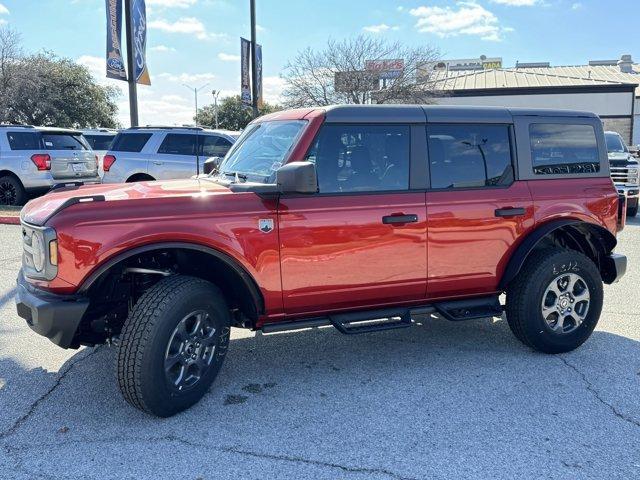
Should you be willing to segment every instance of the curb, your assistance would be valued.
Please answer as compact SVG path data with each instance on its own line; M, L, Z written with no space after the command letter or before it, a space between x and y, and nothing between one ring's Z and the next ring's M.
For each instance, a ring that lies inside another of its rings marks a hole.
M0 216L0 224L17 225L21 224L20 223L20 218L17 216Z

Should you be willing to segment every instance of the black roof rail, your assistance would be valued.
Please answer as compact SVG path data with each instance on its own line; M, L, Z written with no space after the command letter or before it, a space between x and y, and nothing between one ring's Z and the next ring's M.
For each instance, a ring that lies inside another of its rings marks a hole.
M36 128L32 125L24 124L6 124L2 123L1 125L0 123L0 127L11 127L30 128Z
M202 131L203 129L202 127L188 126L165 126L157 125L159 126L150 125L145 126L140 126L130 127L126 130L132 130L155 129L172 129L193 130Z

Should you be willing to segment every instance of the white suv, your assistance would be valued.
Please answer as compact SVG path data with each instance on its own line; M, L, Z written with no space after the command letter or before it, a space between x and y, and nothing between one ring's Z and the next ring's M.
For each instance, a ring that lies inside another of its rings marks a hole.
M0 125L0 204L9 205L22 205L31 194L47 192L53 185L69 182L92 183L99 182L97 158L80 131L69 129L12 125Z
M110 149L104 157L102 167L104 172L103 183L118 183L153 180L188 178L203 171L204 162L210 157L224 157L239 135L239 132L206 129L198 127L134 127L122 131L115 137Z
M102 176L102 167L103 159L110 147L118 131L114 129L101 128L97 129L83 129L82 133L87 142L98 157L99 172Z

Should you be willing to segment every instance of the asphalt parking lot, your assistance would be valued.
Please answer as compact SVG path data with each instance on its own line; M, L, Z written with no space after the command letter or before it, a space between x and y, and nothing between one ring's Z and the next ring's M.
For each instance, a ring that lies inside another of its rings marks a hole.
M568 355L548 356L531 352L514 339L503 319L455 323L432 318L410 329L347 337L331 329L265 336L234 330L227 360L210 393L193 409L167 420L154 419L128 406L118 392L114 376L114 351L106 347L65 352L32 332L16 314L13 299L15 278L20 264L19 226L0 226L0 477L13 479L52 478L158 478L211 479L241 478L350 479L492 478L640 478L640 237L640 220L632 220L621 236L618 250L628 255L631 269L621 283L606 287L604 312L596 332L584 346Z

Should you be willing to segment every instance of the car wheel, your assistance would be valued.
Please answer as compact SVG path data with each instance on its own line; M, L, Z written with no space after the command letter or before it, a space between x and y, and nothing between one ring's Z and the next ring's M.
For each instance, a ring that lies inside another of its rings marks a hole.
M18 206L23 205L26 199L26 192L20 180L13 176L9 175L0 177L0 205Z
M217 375L227 352L230 330L230 314L222 293L216 286L202 279L178 275L163 279L143 294L131 311L123 327L117 357L117 376L120 389L127 402L148 413L161 417L168 417L188 408L198 402L207 391Z
M586 341L594 330L601 314L603 299L603 290L601 276L595 264L585 255L576 251L560 249L546 249L532 253L514 282L507 287L506 313L509 326L515 336L525 344L536 350L546 353L560 353L573 350Z
M634 217L637 215L639 206L638 205L638 200L637 202L636 200L635 205L629 206L627 209L627 216L630 217Z

